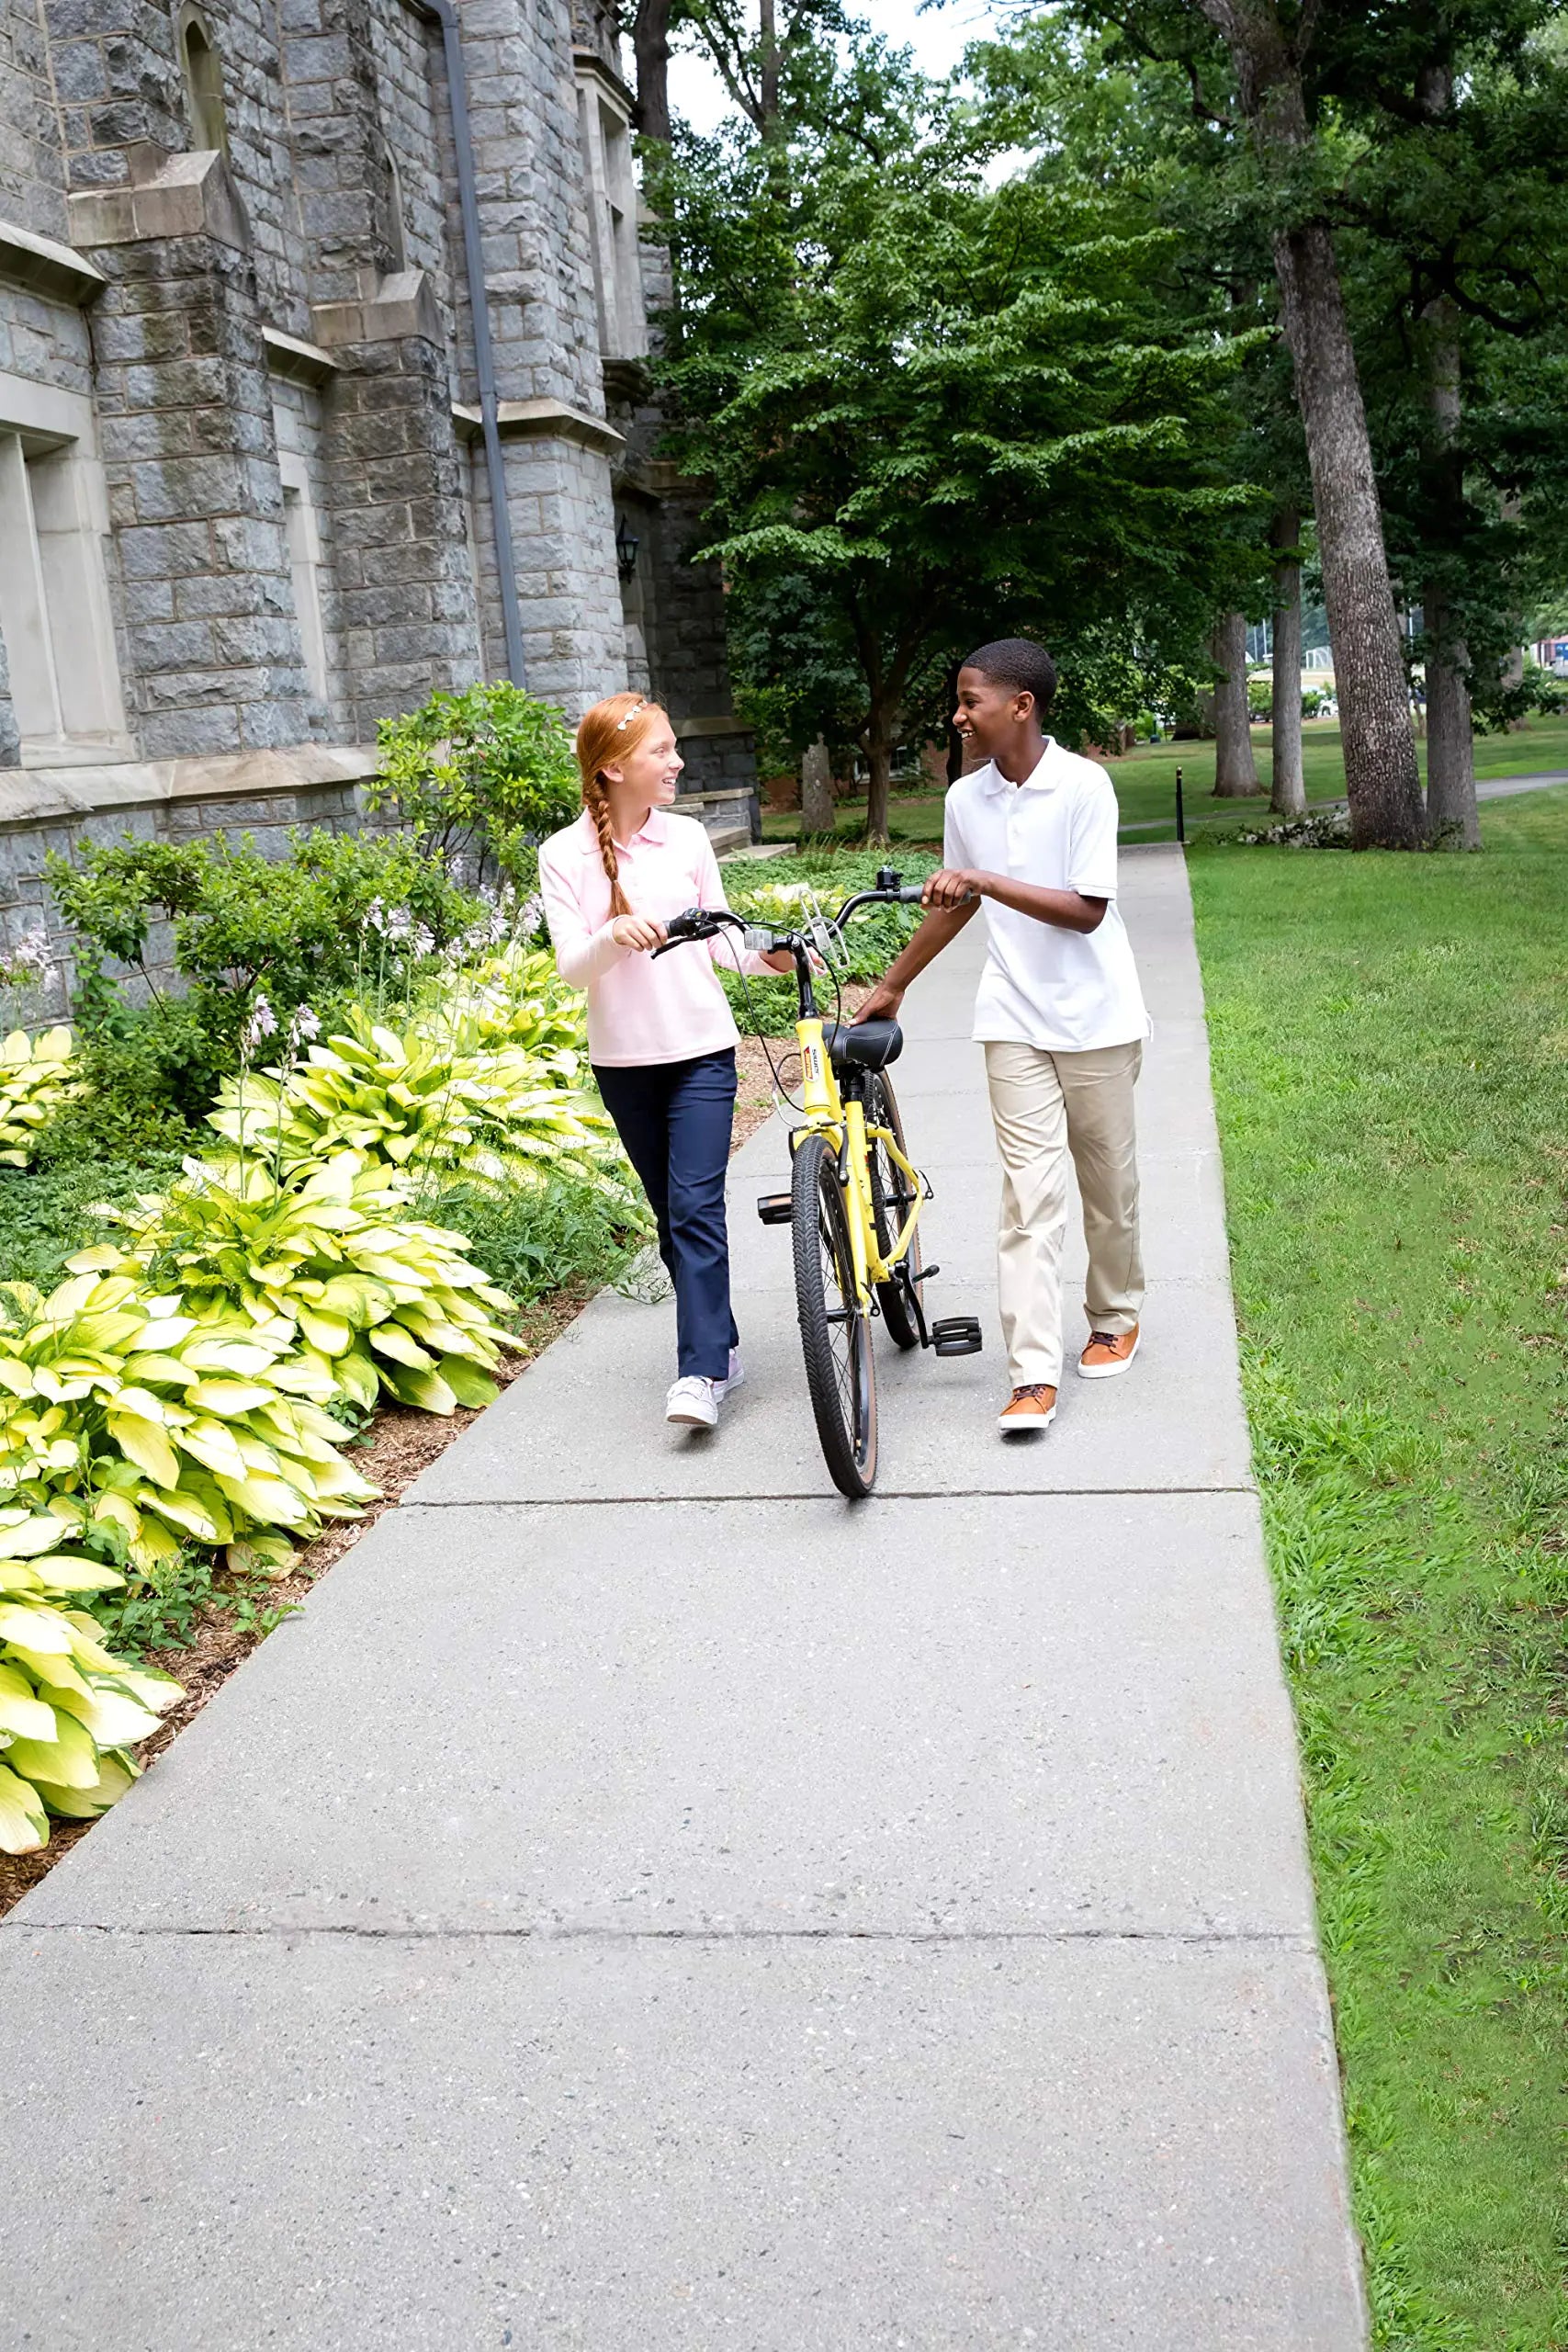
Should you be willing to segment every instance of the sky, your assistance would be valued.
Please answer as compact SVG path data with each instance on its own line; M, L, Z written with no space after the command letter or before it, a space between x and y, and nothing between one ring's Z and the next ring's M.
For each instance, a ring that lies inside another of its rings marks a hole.
M914 48L918 66L931 75L944 74L958 63L968 42L984 36L994 20L995 11L988 0L943 0L943 5L920 8L918 0L860 0L856 11L890 40ZM670 83L671 104L699 131L712 130L726 109L727 99L715 69L695 55L678 55L671 62Z

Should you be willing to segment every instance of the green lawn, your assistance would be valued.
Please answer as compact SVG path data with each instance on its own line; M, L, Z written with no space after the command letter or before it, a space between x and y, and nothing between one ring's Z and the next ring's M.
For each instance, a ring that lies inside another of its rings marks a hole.
M1213 799L1214 747L1212 741L1141 745L1125 758L1105 763L1116 786L1123 828L1134 841L1174 838L1174 771L1180 764L1189 829L1201 828L1212 820L1231 823L1264 812L1270 776L1271 729L1254 729L1254 744L1263 792L1257 800ZM1568 770L1568 716L1532 719L1518 731L1476 739L1477 777ZM1345 785L1337 722L1312 721L1303 728L1303 768L1309 801L1342 797ZM937 794L895 796L890 828L896 839L927 842L941 841L942 797ZM762 821L766 840L793 842L798 833L798 814L771 811ZM848 837L864 822L864 800L840 803L840 831ZM1424 773L1426 746L1417 747Z
M1190 857L1209 1009L1247 1384L1286 1652L1303 1743L1311 1831L1380 2344L1553 2352L1568 2342L1568 786L1483 810L1486 853L1472 859L1199 848Z

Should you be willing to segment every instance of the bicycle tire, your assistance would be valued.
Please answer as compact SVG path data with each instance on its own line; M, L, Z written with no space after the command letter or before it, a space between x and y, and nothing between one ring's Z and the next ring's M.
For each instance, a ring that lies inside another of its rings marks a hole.
M868 1167L873 1214L879 1252L885 1257L897 1238L916 1195L910 1180L888 1157L885 1148L868 1141ZM883 1318L894 1344L905 1351L918 1345L921 1335L913 1303L911 1283L919 1276L922 1261L919 1227L917 1224L908 1253L891 1280L875 1285ZM866 1080L865 1114L868 1126L883 1125L891 1132L907 1159L908 1155L894 1091L885 1074L877 1071Z
M876 1476L877 1430L874 1363L868 1309L857 1303L850 1228L835 1156L825 1136L809 1134L795 1150L792 1174L793 1251L797 1309L809 1396L827 1467L838 1490L853 1500L870 1495Z

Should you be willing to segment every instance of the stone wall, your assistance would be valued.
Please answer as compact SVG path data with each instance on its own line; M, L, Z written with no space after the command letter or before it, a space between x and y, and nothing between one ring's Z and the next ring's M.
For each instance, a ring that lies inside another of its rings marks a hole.
M0 756L81 799L70 778L163 763L284 752L304 776L318 748L365 751L378 718L506 667L442 36L405 0L6 0L0 24L0 456L17 499L24 479L60 506L63 448L83 543L52 586L34 548L10 684L29 717L21 738L0 694ZM694 724L693 780L727 780L745 769L745 738L728 737L717 583L681 574L663 489L626 440L653 424L606 410L605 368L643 348L641 289L604 300L604 155L624 158L631 102L605 1L510 0L462 0L462 36L527 684L572 713L627 680L627 615L635 605L636 676ZM623 601L615 541L618 492L640 502L638 572ZM46 688L86 666L102 685L95 698ZM604 350L606 320L636 350ZM107 822L129 803L105 785ZM579 103L586 74L601 115Z

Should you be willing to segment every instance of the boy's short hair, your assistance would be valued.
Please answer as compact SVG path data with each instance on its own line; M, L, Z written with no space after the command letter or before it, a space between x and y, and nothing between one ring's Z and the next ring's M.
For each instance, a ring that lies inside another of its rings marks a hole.
M966 656L960 667L978 669L990 682L1033 694L1038 714L1043 717L1049 712L1058 684L1056 668L1047 650L1032 641L1015 638L987 643Z

